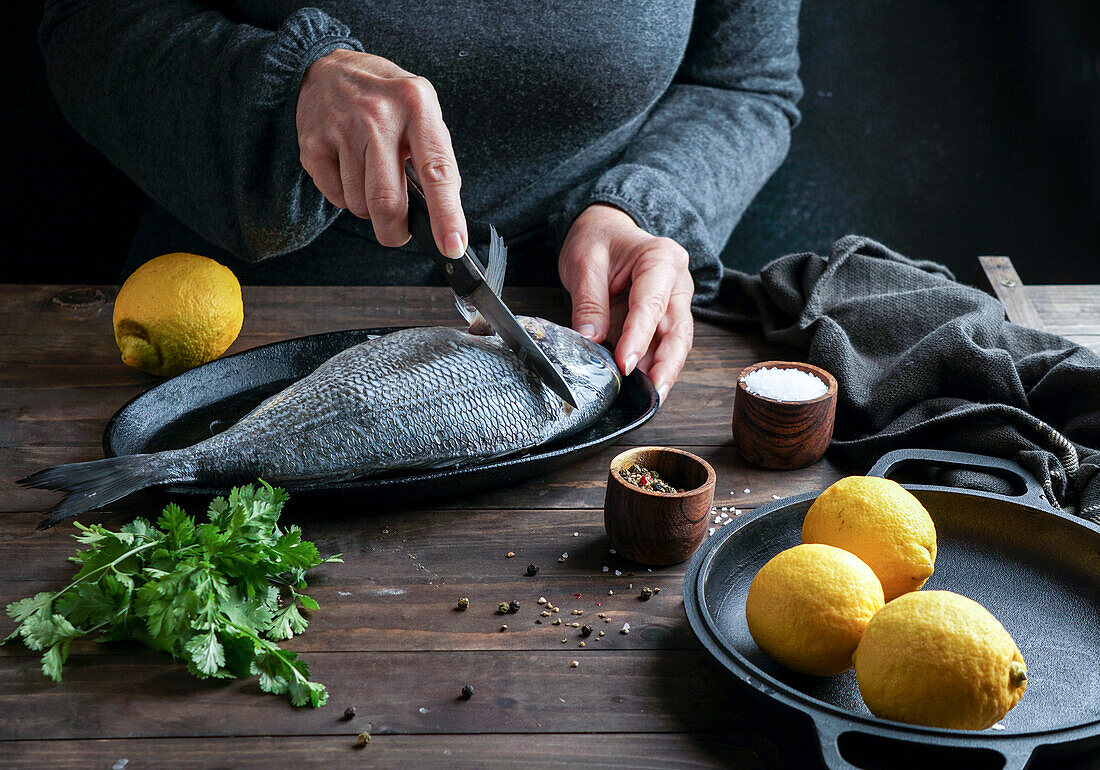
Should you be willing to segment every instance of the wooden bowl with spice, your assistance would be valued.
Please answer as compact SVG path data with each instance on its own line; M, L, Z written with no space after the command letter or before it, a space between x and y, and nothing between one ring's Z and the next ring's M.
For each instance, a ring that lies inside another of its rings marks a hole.
M668 566L689 559L706 535L716 480L715 470L703 458L679 449L651 446L627 450L613 459L610 466L604 505L604 526L612 545L620 555L646 566Z
M732 418L732 431L739 453L750 463L771 469L788 470L805 467L818 461L828 448L833 434L837 396L837 381L830 373L819 367L799 362L766 361L742 369L738 378Z

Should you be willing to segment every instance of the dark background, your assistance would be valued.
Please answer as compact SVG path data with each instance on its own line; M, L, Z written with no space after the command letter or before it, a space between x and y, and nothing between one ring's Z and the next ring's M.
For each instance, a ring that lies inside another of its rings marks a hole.
M845 233L867 234L909 255L948 263L963 280L972 279L978 254L1010 255L1026 283L1100 283L1100 2L1096 0L1014 0L995 2L944 0L807 0L802 13L803 123L795 133L789 158L750 208L725 252L726 262L750 269L792 251L820 250ZM5 10L16 39L3 77L4 111L0 139L5 155L0 207L9 248L1 282L114 283L144 202L141 193L68 127L49 94L35 38L41 4L21 1Z

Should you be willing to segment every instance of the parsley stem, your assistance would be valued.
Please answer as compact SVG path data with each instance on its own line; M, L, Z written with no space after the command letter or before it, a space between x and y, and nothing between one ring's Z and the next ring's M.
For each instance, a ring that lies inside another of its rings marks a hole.
M160 540L155 540L133 549L123 554L108 564L102 565L86 575L72 582L64 588L54 594L51 601L55 601L68 590L88 580L97 572L102 572L113 567L131 556L156 545L162 544Z
M229 626L242 632L261 645L270 654L274 655L281 660L284 665L292 671L297 679L303 682L309 682L301 673L286 657L283 650L276 644L261 637L248 627L242 626L232 621L222 613L222 622Z

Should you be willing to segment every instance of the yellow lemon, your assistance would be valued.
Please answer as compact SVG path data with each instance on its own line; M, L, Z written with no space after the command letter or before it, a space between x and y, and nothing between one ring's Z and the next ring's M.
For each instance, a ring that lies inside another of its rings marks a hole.
M209 258L187 253L173 253L157 257L139 267L124 283L115 301L113 320L115 338L125 364L156 375L172 376L218 357L230 346L240 332L243 320L243 307L240 284L231 270Z
M1014 641L1002 625L982 605L951 591L927 591L907 594L886 605L872 618L854 655L857 682L864 701L873 714L886 719L934 727L979 730L992 726L1016 705L1026 688L1026 666Z
M748 628L755 642L773 660L792 670L815 676L826 676L840 673L852 667L852 655L869 621L884 604L882 586L871 569L852 553L827 545L799 545L777 554L760 569L750 585L746 602Z
M870 566L882 583L886 601L920 588L933 573L936 554L936 533L934 524L927 511L913 495L895 482L884 478L852 476L840 480L824 491L810 507L803 524L802 542L829 544L851 552Z

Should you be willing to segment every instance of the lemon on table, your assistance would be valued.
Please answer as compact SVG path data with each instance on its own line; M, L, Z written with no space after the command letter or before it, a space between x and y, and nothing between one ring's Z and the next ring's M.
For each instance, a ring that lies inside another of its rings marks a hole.
M882 583L886 602L920 588L933 573L936 554L936 529L930 516L918 499L894 481L877 477L852 476L840 480L822 492L807 512L802 529L802 542L829 544L851 552L870 566Z
M871 569L852 553L828 545L812 544L795 546L776 555L761 568L750 585L746 602L746 613L749 631L757 645L773 660L794 671L815 676L826 676L840 673L852 667L852 655L871 617L885 604L881 584Z
M936 590L907 594L888 604L872 618L854 655L858 687L868 708L878 717L925 726L978 730L992 726L1016 705L1026 688L1026 666L1016 644L1002 625L982 605L956 593Z
M243 307L240 284L232 271L212 259L188 253L172 253L157 257L143 264L125 281L115 301L113 319L115 338L125 364L155 375L172 376L219 357L230 346L240 332L243 320Z

